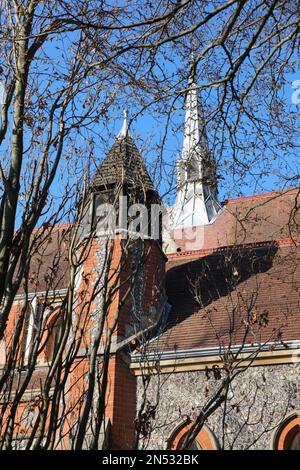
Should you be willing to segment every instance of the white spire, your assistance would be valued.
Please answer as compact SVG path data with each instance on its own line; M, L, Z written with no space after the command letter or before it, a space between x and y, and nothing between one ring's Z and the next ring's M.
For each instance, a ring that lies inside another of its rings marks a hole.
M128 134L128 113L127 109L124 109L123 112L123 124L121 129L117 137L126 137Z
M200 115L200 108L198 98L197 86L194 81L189 83L190 89L187 95L186 102L186 109L185 122L184 137L182 153L182 159L186 161L191 158L195 157L199 160L204 149L201 148L204 142L204 125Z
M182 154L181 160L178 163L178 186L176 202L172 212L173 228L198 226L208 224L212 222L216 216L220 206L217 201L215 184L214 183L214 162L211 158L205 129L203 113L199 100L197 86L194 72L189 79L189 89L186 99L186 107L185 124Z

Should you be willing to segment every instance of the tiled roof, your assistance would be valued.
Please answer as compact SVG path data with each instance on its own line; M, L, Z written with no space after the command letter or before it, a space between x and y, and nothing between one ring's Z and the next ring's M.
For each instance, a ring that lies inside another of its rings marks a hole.
M166 283L167 294L171 309L165 332L152 344L151 348L162 350L191 349L220 346L218 344L228 344L229 340L234 344L276 340L281 335L286 340L300 339L300 317L299 313L300 293L300 241L299 232L300 216L298 208L299 189L294 189L228 200L212 224L195 228L195 237L190 232L186 235L179 231L171 233L175 242L172 246L174 252L168 255ZM265 324L259 327L259 319L249 328L249 316L257 319L266 317ZM243 338L246 324L250 330L247 339ZM234 323L233 333L229 332Z
M70 234L70 225L64 225L47 228L40 228L34 231L33 236L34 242L32 243L30 269L28 280L28 289L30 293L55 291L67 288L69 280L68 269L68 250ZM19 295L24 291L22 285L19 291Z
M146 191L150 190L154 191L154 187L143 160L131 136L129 134L125 137L118 137L104 160L96 172L92 181L92 188L101 188L120 183L139 187Z
M279 339L300 340L300 248L292 244L280 246L272 242L254 246L224 249L215 253L186 260L182 258L170 260L166 277L166 290L171 309L164 333L151 344L151 349L161 351L194 349L221 346L261 342L273 342ZM249 333L244 337L247 328Z
M188 251L192 252L202 250L213 250L222 247L269 241L275 241L300 235L299 227L300 225L300 211L296 209L300 201L299 189L294 189L287 191L280 191L259 195L252 196L243 198L231 199L225 202L216 218L211 224L200 227L195 227L192 232L186 233L182 233L180 229L175 231L170 230L169 234L175 242L174 247L175 257L176 255L176 247L183 253Z

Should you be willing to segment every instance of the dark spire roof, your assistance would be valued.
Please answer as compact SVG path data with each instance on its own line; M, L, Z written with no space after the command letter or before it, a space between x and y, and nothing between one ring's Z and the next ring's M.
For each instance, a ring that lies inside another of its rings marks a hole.
M143 191L155 191L154 187L143 160L131 136L127 132L127 135L118 137L104 160L96 172L92 181L92 189L98 189L121 183L125 185L138 187L143 189Z

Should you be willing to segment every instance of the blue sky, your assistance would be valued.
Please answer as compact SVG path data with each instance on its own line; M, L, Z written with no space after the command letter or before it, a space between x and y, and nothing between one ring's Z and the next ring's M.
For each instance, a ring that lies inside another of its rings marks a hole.
M265 172L264 177L259 177L259 171L256 179L250 174L243 177L243 182L236 186L234 180L234 175L227 169L221 163L219 172L221 177L219 181L219 194L220 200L241 195L248 195L271 191L288 187L293 187L298 185L300 181L288 182L282 176L288 173L290 167L290 174L300 174L300 160L297 148L295 152L297 155L287 157L283 154L281 158L272 159L271 154L268 158L268 167ZM151 162L153 159L153 152L151 155L151 148L159 141L165 130L165 120L162 116L159 124L156 122L150 112L145 114L132 123L131 133L140 147L146 142L150 150L143 152L151 172ZM180 155L183 138L183 133L184 111L181 109L173 114L174 121L172 125L177 124L180 129L177 133L168 132L167 140L164 149L164 158L165 162L171 164L165 171L172 171L173 163ZM292 87L292 83L296 80L300 80L300 71L286 76L286 82L283 91L287 111L295 116L299 127L299 118L300 106L292 102L292 95L295 91ZM122 125L123 120L121 107L116 113L117 117L118 111L120 118L116 117L114 125L112 129L108 147L112 144L114 139ZM160 191L164 192L165 188L163 182L160 187ZM255 167L252 167L253 172L255 175Z
M158 183L158 189L161 195L168 191L171 183L175 187L175 163L180 157L183 138L184 112L184 100L182 95L176 102L176 108L172 113L172 119L165 137L165 132L167 119L166 109L156 109L152 106L148 108L133 121L130 131L145 158L150 173ZM299 156L299 149L295 147L289 151L282 151L278 148L276 158L270 152L265 154L266 161L262 162L263 153L258 151L249 159L250 165L248 171L243 171L239 174L243 162L233 165L232 157L226 154L226 148L217 158L219 166L219 200L244 195L256 194L299 184L299 180L287 181L284 177L300 173ZM74 137L76 144L87 155L80 156L76 177L80 179L89 162L89 156L93 149L94 156L91 166L92 173L108 152L122 125L123 119L123 109L127 108L131 117L139 110L139 96L135 99L124 87L106 115L100 117L100 121L92 126L90 135L93 135L94 149L90 148L87 131L83 131ZM300 107L292 102L292 82L300 79L300 71L287 75L285 83L281 91L285 104L284 114L287 119L295 118L299 129L299 117ZM54 206L64 191L63 184L72 174L71 163L68 159L68 146L64 151L64 158L51 192L54 199ZM49 43L45 51L60 70L64 71L64 55L68 56L68 46L64 37L59 41L53 41ZM168 62L160 57L167 73L171 76L174 69L181 69L182 74L187 68L189 58L176 57L174 52L171 48L174 57ZM208 108L215 98L214 91L204 93ZM160 144L164 136L163 159L164 164L160 166ZM166 197L165 202L170 205L174 199L174 191ZM199 82L201 82L201 71L198 70ZM80 110L81 104L78 100L77 105ZM294 143L299 144L299 139ZM38 67L42 67L38 61Z

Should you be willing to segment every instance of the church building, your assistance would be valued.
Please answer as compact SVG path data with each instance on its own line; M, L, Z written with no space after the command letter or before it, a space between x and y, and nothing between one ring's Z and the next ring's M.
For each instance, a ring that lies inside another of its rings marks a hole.
M69 226L54 227L50 239L33 253L27 293L23 288L16 296L9 327L12 332L21 312L28 312L25 323L20 329L23 340L22 365L10 388L12 395L22 393L22 409L15 412L35 424L37 402L41 409L57 399L57 407L44 412L45 423L41 433L47 434L51 412L64 416L53 440L52 448L165 449L180 449L194 423L198 423L188 448L205 450L232 449L300 449L300 295L300 272L298 188L219 201L215 159L211 153L205 127L205 118L198 94L196 79L192 77L186 99L185 127L181 159L177 165L177 190L175 204L163 213L153 210L163 206L124 117L124 124L112 147L98 169L82 204L81 219L74 238L65 237ZM61 317L68 314L66 297L73 299L70 323L66 334L60 380L56 382L57 372L51 372L64 337L60 331ZM45 315L44 347L30 375L30 357L38 320ZM25 432L20 423L15 429L14 448L25 448L30 439L30 425ZM11 337L8 333L0 349L0 366L5 374ZM146 236L131 236L135 231L134 216L138 211ZM9 423L10 418L7 406L1 413ZM107 226L114 236L108 236ZM75 247L70 258L71 245Z

